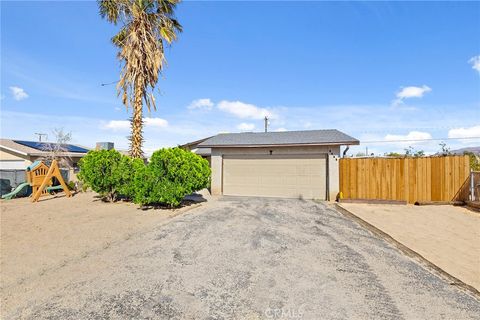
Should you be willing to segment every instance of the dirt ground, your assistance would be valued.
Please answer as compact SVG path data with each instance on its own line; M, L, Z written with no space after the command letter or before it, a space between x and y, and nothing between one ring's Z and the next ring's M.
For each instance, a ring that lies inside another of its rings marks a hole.
M341 206L377 228L383 231L401 243L419 254L451 275L472 286L480 291L480 214L464 208L445 205L433 206L391 205L347 203L342 203Z
M142 210L135 204L122 202L114 203L104 203L91 192L77 194L70 199L63 196L43 198L37 203L31 203L28 198L23 198L0 202L1 215L0 219L1 263L1 289L17 285L78 260L109 247L116 242L128 239L135 234L152 228L187 209L188 207L175 210Z
M480 301L432 273L388 243L340 213L331 204L291 199L245 198L223 198L212 201L170 218L162 211L141 211L127 204L106 204L92 201L91 195L81 195L73 199L57 199L37 204L17 202L6 203L2 219L8 226L8 238L1 241L8 249L8 255L2 255L2 261L8 268L9 287L2 287L2 319L274 319L479 319ZM31 271L22 265L33 265ZM60 264L64 255L66 264ZM42 270L34 264L43 264Z

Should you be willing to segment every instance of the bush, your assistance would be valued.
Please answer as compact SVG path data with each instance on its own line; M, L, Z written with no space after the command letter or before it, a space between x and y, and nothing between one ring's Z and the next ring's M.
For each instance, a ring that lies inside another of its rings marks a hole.
M142 159L127 157L129 156L122 156L118 165L114 173L117 178L118 185L117 188L119 195L128 199L133 200L135 196L136 190L134 182L134 179L137 171L139 171L145 167L145 163Z
M208 161L193 153L179 148L166 148L154 152L148 165L138 169L135 176L134 183L136 189L134 202L142 205L155 204L164 204L170 206L178 206L186 195L209 186L211 173Z
M81 159L79 163L80 171L78 175L79 180L106 199L110 201L116 201L120 195L129 198L133 198L134 192L133 180L135 175L135 171L139 166L144 166L143 161L139 159L135 159L122 155L117 150L101 150L97 151L89 151L85 157Z
M75 191L76 189L76 185L74 181L69 181L67 184L69 190L71 191Z
M480 156L472 152L466 151L465 150L464 155L469 155L470 166L471 170L476 171L480 171Z

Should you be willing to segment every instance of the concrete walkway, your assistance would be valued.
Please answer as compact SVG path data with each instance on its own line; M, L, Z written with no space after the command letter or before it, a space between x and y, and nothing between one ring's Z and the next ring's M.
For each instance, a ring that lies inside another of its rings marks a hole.
M175 217L168 223L158 226L85 257L74 264L69 264L17 285L2 294L9 307L2 310L2 319L285 319L477 319L480 312L480 302L426 270L381 239L373 235L329 206L308 201L248 198L226 198Z
M390 205L342 203L341 206L365 221L386 233L401 243L419 254L446 272L480 291L480 214L464 208L445 205L433 206Z

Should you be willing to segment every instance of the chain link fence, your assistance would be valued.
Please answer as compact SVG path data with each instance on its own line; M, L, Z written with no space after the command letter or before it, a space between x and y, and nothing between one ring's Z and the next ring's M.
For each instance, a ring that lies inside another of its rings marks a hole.
M1 183L0 188L0 194L2 195L8 193L19 185L24 182L26 182L25 170L11 170L3 169L1 170L0 171L0 179Z

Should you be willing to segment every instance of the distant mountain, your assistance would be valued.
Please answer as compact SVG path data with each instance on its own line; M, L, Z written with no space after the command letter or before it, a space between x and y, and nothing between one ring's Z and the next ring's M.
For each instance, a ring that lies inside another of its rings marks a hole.
M480 146L476 146L478 147L467 147L454 150L451 150L452 153L461 155L465 152L471 152L476 154L480 154Z

